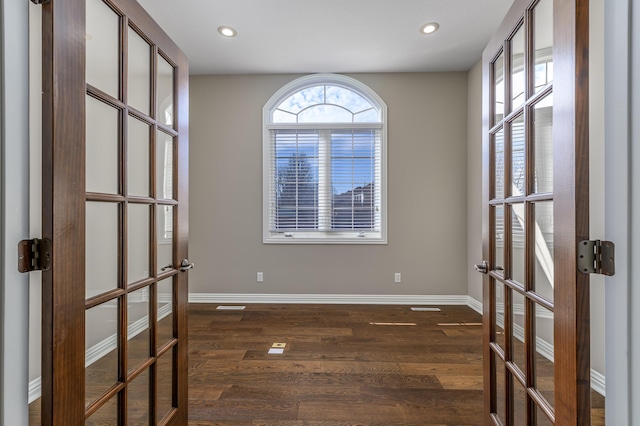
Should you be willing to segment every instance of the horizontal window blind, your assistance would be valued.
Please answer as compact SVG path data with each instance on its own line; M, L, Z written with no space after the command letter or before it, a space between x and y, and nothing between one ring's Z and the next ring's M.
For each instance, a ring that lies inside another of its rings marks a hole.
M269 227L271 231L283 233L301 231L310 232L371 231L379 232L381 224L380 214L381 192L381 140L379 128L365 128L341 129L293 129L289 128L269 130L270 187L269 192Z

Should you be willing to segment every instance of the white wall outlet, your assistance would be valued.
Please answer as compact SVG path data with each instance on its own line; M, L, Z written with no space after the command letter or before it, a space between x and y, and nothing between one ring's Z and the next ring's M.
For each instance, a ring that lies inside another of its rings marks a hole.
M263 282L264 279L263 272L257 272L257 282Z
M395 273L395 278L394 276L395 282L396 283L400 283L401 281L401 273L397 272L399 273Z

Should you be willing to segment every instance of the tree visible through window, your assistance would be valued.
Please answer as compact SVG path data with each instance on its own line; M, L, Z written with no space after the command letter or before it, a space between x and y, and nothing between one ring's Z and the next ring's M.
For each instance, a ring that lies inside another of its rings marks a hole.
M386 108L377 95L356 80L336 75L314 75L297 80L281 89L265 106L264 176L265 221L264 226L264 242L351 242L386 243L385 192L385 128Z

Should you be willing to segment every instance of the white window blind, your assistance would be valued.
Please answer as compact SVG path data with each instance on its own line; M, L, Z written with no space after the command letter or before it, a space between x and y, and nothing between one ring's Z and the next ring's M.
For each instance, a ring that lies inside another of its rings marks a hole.
M385 217L385 167L384 120L386 113L379 100L368 92L362 93L362 86L345 77L329 75L319 75L306 78L291 87L285 86L265 107L264 178L264 199L265 205L264 242L326 242L377 243L386 242Z

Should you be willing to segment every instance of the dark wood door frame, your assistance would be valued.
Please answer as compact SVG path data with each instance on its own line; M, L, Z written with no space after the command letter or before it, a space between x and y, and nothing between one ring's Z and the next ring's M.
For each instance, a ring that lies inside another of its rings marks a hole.
M85 320L85 143L85 99L87 92L85 80L85 2L81 0L55 0L43 5L43 201L43 237L52 240L51 269L43 273L42 352L42 425L57 425L84 424L85 416ZM188 230L188 171L187 167L188 145L188 66L186 58L164 32L159 33L153 21L136 1L114 0L113 4L145 34L155 34L154 44L177 63L176 74L176 129L178 136L177 192L179 199L177 210L178 219L174 253L174 266L187 256ZM186 424L187 412L187 335L186 330L188 294L186 273L178 273L175 293L174 330L180 342L177 347L173 372L177 382L174 404L178 408L171 424Z
M553 114L553 156L564 160L554 162L554 185L553 189L554 217L555 280L554 301L555 421L557 425L590 425L590 377L589 276L577 271L577 246L579 241L589 238L589 66L589 0L553 0L554 29L553 46L554 79L553 86L554 107ZM490 64L507 38L537 0L516 0L493 39L489 42L483 57L483 203L483 258L491 259L489 240L493 224L486 201L490 199L490 177L488 172L490 163L489 133L492 113L489 108L491 79ZM489 411L495 411L495 378L489 374L495 367L488 340L485 336L485 425L494 424ZM495 289L490 284L492 278L484 275L483 286L484 335L490 336L494 334L495 314L492 303L495 299Z

